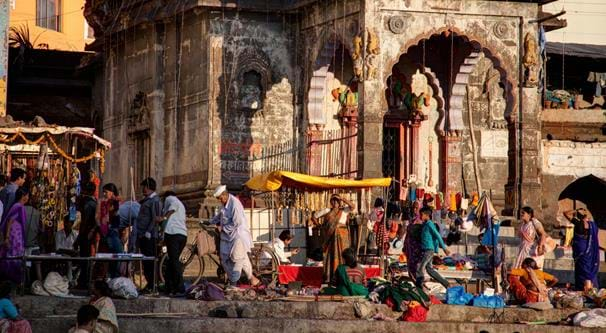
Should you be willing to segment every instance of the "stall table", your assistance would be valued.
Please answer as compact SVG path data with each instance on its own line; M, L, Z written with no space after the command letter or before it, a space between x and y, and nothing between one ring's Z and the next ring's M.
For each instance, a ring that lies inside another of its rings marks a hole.
M475 282L478 293L479 291L484 289L485 281L492 281L492 276L484 271L478 270L441 270L437 269L437 272L443 277L448 280L462 281L465 286L465 290L468 290L468 282ZM401 270L394 273L392 270L392 277L398 276L403 277L409 277L408 270Z
M89 263L89 286L91 283L93 268L93 264L96 262L133 262L154 261L154 272L157 272L157 258L153 257L137 256L105 257L101 256L81 257L77 257L58 255L31 255L29 256L15 257L1 258L5 260L22 260L24 273L26 269L26 263L31 261L46 262L60 261L67 262L72 262L76 261ZM153 292L156 293L156 274L154 274L153 288ZM25 286L25 273L24 275L22 285L22 292L24 292Z
M324 268L321 266L309 266L287 265L280 265L278 268L278 276L280 284L286 284L297 281L301 281L304 286L321 287L323 280L323 272ZM381 272L379 266L369 266L364 268L368 279L375 277L381 276Z

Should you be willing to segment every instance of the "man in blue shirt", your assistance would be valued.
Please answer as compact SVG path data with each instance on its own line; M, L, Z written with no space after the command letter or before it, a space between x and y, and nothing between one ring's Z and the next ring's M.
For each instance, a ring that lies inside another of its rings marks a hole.
M421 245L423 252L423 256L416 273L416 283L417 287L422 288L423 286L425 269L426 271L434 279L447 288L449 287L448 281L441 276L432 266L433 255L438 252L439 248L442 248L447 256L449 256L450 252L444 242L433 221L430 220L432 213L431 207L423 207L420 211L421 219L423 222L423 227L421 235Z
M15 194L18 188L22 186L25 182L26 173L23 169L19 168L12 168L10 176L10 183L3 188L0 192L0 200L3 205L3 215L9 211L15 200Z

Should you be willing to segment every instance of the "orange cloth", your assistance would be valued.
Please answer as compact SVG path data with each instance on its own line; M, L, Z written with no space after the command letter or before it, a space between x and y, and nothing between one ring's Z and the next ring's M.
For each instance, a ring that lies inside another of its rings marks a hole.
M512 269L510 275L519 277L521 282L525 285L529 285L527 284L532 282L526 270L521 268L516 268L518 269ZM556 278L552 275L548 273L544 272L540 270L534 270L535 274L541 283L546 284L555 280Z
M455 212L453 211L457 211L456 194L454 193L450 193L450 201L449 210Z

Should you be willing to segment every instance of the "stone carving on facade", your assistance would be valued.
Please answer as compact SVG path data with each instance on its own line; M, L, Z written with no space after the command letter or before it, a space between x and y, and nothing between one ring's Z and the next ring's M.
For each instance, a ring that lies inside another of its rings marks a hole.
M493 32L495 36L499 39L509 39L511 34L510 31L511 31L510 27L508 23L504 21L499 21L494 24L493 28Z
M388 24L390 31L394 33L395 34L401 34L405 32L406 28L406 21L404 17L402 16L394 16L389 19Z
M234 107L243 110L250 110L255 111L262 108L263 104L263 97L264 93L271 82L271 67L270 62L266 54L258 48L254 47L247 47L236 55L236 80L233 81L231 88L230 96L237 96L237 98L233 98Z
M353 51L351 56L353 61L353 67L354 75L358 77L358 78L362 78L363 74L363 55L362 57L363 41L361 35L356 35L353 39Z
M429 106L431 95L429 90L429 86L427 81L427 77L423 74L417 69L416 73L412 76L411 85L411 93L412 97L411 110L411 115L413 118L420 117L422 118L424 115L422 111L424 106Z
M133 135L139 133L147 131L150 129L151 121L150 116L150 110L147 104L147 95L143 91L139 91L136 95L131 105L131 107L128 113L128 130L129 134Z
M367 30L366 47L365 70L365 79L372 80L376 79L377 70L377 66L379 61L380 46L378 37L376 33L369 29Z
M524 74L524 87L534 87L538 86L539 64L538 52L538 48L537 41L531 33L527 33L525 37L524 44L524 54L523 58Z
M494 69L490 69L486 74L486 78L484 90L488 93L488 98L489 107L488 124L489 128L494 129L503 129L507 128L507 123L504 117L506 106L506 102L503 96L503 88L500 87L500 73Z
M254 110L258 110L262 105L262 88L261 84L260 79L256 78L257 76L260 77L260 75L254 71L250 71L244 74L244 79L241 87L239 93L240 108L245 109Z

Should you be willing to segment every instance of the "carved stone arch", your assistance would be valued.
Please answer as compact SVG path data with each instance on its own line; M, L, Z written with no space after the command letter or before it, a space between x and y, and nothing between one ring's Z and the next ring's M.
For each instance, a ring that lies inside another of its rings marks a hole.
M324 110L324 100L327 93L327 84L334 78L334 73L330 73L329 69L336 52L339 47L343 47L351 57L351 45L346 41L343 32L335 31L334 27L323 27L319 34L321 43L312 43L311 55L308 70L311 74L307 83L308 87L306 96L307 114L308 122L315 125L320 128L324 126L327 120Z
M503 43L493 41L485 38L490 33L478 25L473 25L474 31L468 31L452 26L445 26L433 29L419 34L413 38L406 41L400 48L399 56L388 59L384 68L384 77L388 77L394 65L398 63L402 55L407 53L411 47L418 45L425 39L429 39L433 36L438 36L444 34L448 36L453 33L457 36L462 38L466 41L471 43L484 53L486 57L493 61L494 68L501 74L501 81L504 85L507 107L505 114L506 118L510 122L510 117L517 108L518 97L513 92L518 86L518 73L517 71L519 59L509 57L505 58L504 52L498 52L496 51L507 49L508 46ZM445 127L447 130L449 125L447 121ZM450 119L450 114L448 114L446 119ZM521 46L516 45L517 49ZM382 83L386 85L386 81Z
M232 82L228 96L235 96L232 99L232 104L234 109L239 109L238 105L241 85L244 81L245 74L253 71L260 76L261 96L263 97L265 94L271 87L273 80L270 58L260 48L254 47L246 47L235 55L234 59L236 59L234 66L236 68L234 80Z
M331 48L336 48L339 46L343 46L348 53L351 54L353 36L348 39L344 33L340 31L335 31L334 27L331 26L330 28L326 27L322 28L318 34L318 39L311 41L312 49L309 59L311 63L311 71L321 68L323 64L317 62L330 53Z

